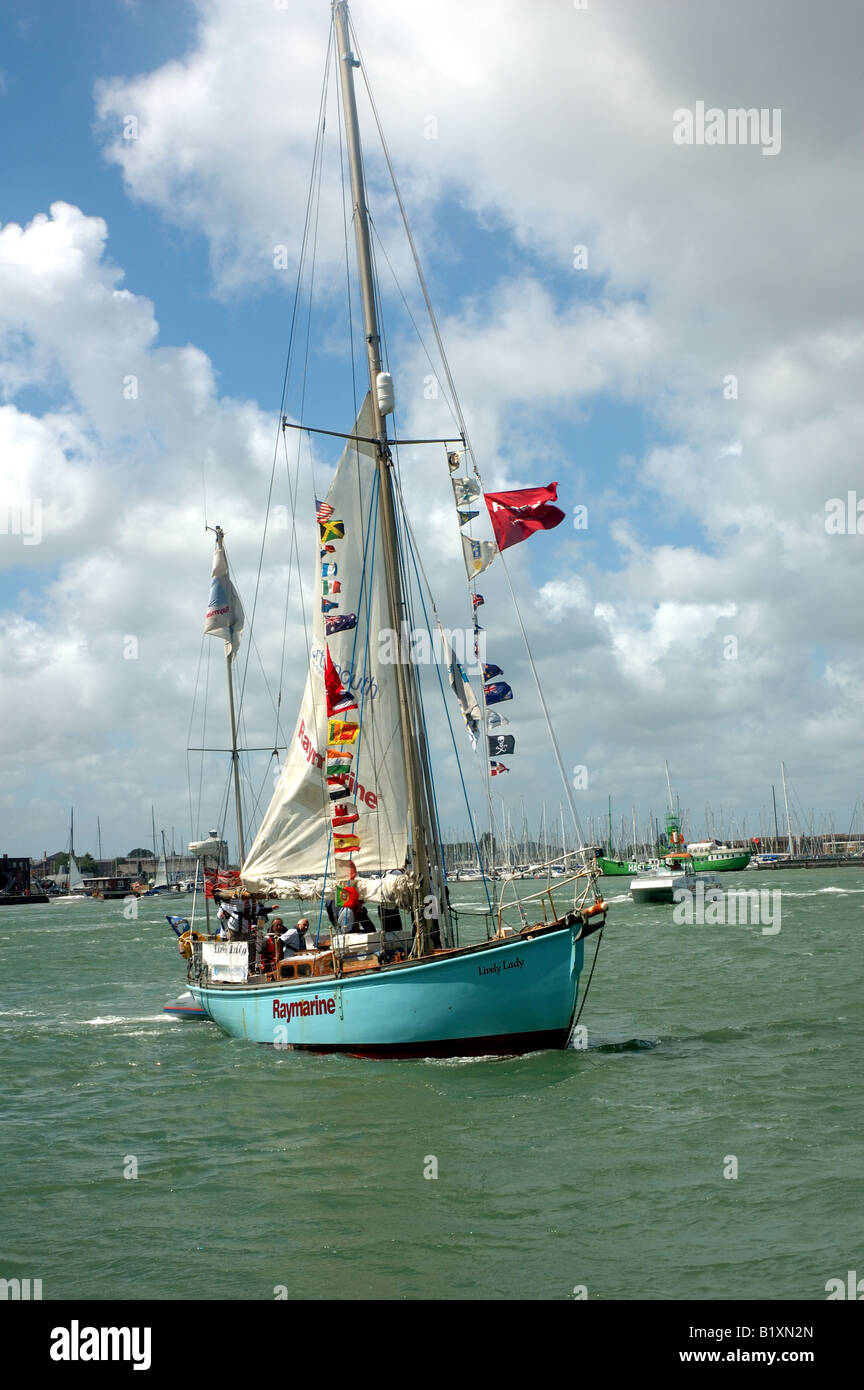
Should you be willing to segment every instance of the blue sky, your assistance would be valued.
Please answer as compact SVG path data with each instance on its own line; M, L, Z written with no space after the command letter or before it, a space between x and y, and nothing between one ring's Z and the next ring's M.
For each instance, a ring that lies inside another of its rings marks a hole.
M825 536L825 502L860 484L860 311L854 142L837 136L855 127L854 13L825 17L815 46L804 2L785 6L783 29L734 2L719 34L706 5L669 4L651 23L635 0L564 14L566 6L501 4L494 32L450 0L432 16L359 0L353 12L487 485L558 483L562 507L589 506L589 530L565 526L514 551L513 568L570 762L590 768L579 814L600 821L608 794L645 817L663 806L662 758L671 758L698 833L707 801L757 820L784 756L805 804L845 829L859 792L861 640L859 538ZM241 589L251 595L273 445L327 22L326 3L235 5L85 3L8 5L0 16L4 158L0 222L27 230L0 243L0 406L4 407L4 505L33 492L45 501L46 535L37 547L0 535L0 603L10 658L0 841L15 853L61 843L70 802L116 831L118 852L147 829L151 801L166 824L188 822L185 747L210 542L203 536L202 475L207 475L209 520L227 525ZM671 112L685 103L773 105L782 90L785 143L775 159L755 149L675 148ZM489 571L489 656L511 672L524 759L513 758L512 793L539 819L540 722L498 575ZM447 414L422 402L423 362L381 268L402 429L451 432ZM329 428L348 428L351 390L343 352L324 353L310 378L305 419ZM427 528L431 556L455 555L456 537L422 459L404 458L410 505ZM372 207L384 243L409 281L391 205ZM339 235L329 230L321 242L319 287L339 272ZM133 678L111 655L131 630L146 653ZM465 602L457 564L440 570L451 614ZM142 400L126 410L117 385L128 370L141 374ZM44 709L29 707L34 652L42 653ZM265 592L261 621L282 630L276 594ZM272 269L272 247L283 237L292 250L288 270ZM269 724L264 697L246 710L251 729ZM140 140L119 139L127 112L141 120ZM340 348L340 317L325 319L324 343ZM574 245L589 247L589 269L573 269ZM726 373L739 377L738 399L722 398ZM58 201L77 211L35 225ZM734 666L721 655L728 634L740 642ZM431 112L440 126L435 141L421 135ZM338 450L321 442L320 469ZM465 822L454 801L444 822ZM286 708L298 693L288 672Z

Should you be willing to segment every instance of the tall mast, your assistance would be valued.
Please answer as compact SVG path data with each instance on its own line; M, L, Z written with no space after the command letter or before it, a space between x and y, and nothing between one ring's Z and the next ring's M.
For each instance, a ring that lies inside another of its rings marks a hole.
M399 637L408 629L408 610L402 586L391 459L384 420L378 400L377 379L382 370L381 346L374 286L371 244L353 70L359 64L351 50L348 7L344 0L336 0L333 6L350 175L372 411L379 484L379 511L390 624ZM443 859L434 819L431 779L414 665L399 661L395 666L401 738L416 882L413 892L413 914L422 955L432 948L431 921L424 916L424 901L430 893L436 904L444 944L452 943L452 930L442 865Z
M791 828L787 788L785 772L785 764L781 760L781 773L783 789L786 818L786 823L788 850L790 855L794 855L794 851L791 833Z
M226 664L231 741L231 746L239 857L239 862L242 866L245 859L244 833L240 784L239 758L237 739L233 681L233 659L230 650L226 655Z

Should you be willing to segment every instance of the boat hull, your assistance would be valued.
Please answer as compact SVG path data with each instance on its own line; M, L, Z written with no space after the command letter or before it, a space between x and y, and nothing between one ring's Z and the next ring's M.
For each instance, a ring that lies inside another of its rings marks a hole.
M602 856L597 859L597 866L603 876L631 876L645 871L648 866L646 861L622 861L611 859Z
M642 904L673 903L675 890L679 885L671 880L663 880L650 884L634 880L630 888L631 897L635 903Z
M744 851L739 854L697 854L692 857L692 868L694 872L720 872L741 871L747 867L751 859L751 852ZM648 861L622 861L601 857L597 859L597 867L604 876L632 876L651 871L662 860Z
M746 851L739 854L725 855L697 854L693 856L692 867L695 872L720 872L739 871L747 868L751 859L751 853Z
M162 1012L167 1016L184 1021L209 1021L209 1016L206 1012L193 998L191 994L187 991L176 1000L165 1004Z
M436 1057L520 1053L541 1049L565 1047L573 1024L585 945L576 926L551 929L528 939L522 937L358 975L287 983L190 985L191 994L217 1025L230 1035L283 1049L305 1049L318 1052L344 1052L367 1057Z
M673 874L660 873L632 879L630 887L630 894L635 904L655 904L660 903L671 904L676 901L676 893L685 891L694 892L701 885L706 894L722 892L722 886L714 876L709 874L698 875L677 873Z

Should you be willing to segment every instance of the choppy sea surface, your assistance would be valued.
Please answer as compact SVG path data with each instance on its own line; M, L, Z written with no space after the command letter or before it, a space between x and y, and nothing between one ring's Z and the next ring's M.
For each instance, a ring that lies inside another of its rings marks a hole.
M185 988L184 970L164 913L191 910L191 900L143 899L137 921L124 920L122 903L0 908L2 1095L0 1277L42 1279L44 1299L272 1299L279 1285L302 1299L567 1299L584 1285L589 1299L826 1299L825 1282L862 1266L861 1164L864 872L830 869L725 875L728 889L780 890L781 927L675 924L670 907L632 905L625 880L602 880L611 908L584 1014L587 1047L509 1059L384 1062L276 1051L225 1037L211 1024L171 1022L160 1009ZM481 900L478 885L453 884L452 901L469 909ZM584 985L594 953L594 938L587 943Z

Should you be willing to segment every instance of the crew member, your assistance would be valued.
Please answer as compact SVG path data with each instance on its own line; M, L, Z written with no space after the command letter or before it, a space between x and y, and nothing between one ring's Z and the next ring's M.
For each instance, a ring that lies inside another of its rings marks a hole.
M276 940L272 932L263 933L263 939L260 952L260 964L262 972L267 973L274 968L276 960Z
M280 934L278 938L281 944L281 958L295 955L306 950L305 935L309 928L309 920L304 918L299 920L296 926ZM274 929L278 923L274 920Z

